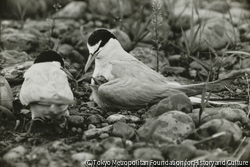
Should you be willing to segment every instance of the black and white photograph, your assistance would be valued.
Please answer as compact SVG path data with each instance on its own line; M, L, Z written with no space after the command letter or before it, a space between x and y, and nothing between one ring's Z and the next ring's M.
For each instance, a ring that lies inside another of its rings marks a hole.
M0 167L250 167L250 0L0 0Z

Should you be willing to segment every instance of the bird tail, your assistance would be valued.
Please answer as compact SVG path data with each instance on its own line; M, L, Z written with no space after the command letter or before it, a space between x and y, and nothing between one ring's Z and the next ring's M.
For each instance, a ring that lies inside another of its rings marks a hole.
M225 78L210 82L197 84L185 85L172 86L174 87L172 88L183 92L188 96L193 96L199 94L201 94L204 88L207 87L207 90L212 91L218 90L222 90L226 86L228 85L235 79L242 76L245 76L245 73L250 73L250 69L244 69L242 70L234 71L228 74Z

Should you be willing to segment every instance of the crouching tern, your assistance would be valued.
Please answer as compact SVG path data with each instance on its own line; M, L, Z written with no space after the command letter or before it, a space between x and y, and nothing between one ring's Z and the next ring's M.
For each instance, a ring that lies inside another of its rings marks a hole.
M175 94L185 93L187 96L191 96L201 94L205 84L206 83L186 85L182 85L167 81L167 78L153 70L125 51L115 36L106 29L98 29L92 33L88 39L87 45L89 52L89 56L85 68L85 72L88 70L93 61L95 61L95 68L92 77L91 84L92 92L91 99L97 103L99 107L106 109L139 109L153 104L163 99ZM234 74L228 78L208 83L208 87L221 86L226 80L226 83L239 75L240 74ZM106 82L99 84L96 82L100 78L106 80Z
M21 88L19 97L22 104L26 106L29 104L32 116L31 124L29 128L27 133L29 133L34 119L38 117L44 119L46 118L55 120L60 118L64 115L66 119L69 115L68 106L74 103L74 97L70 87L68 81L67 75L71 76L69 72L64 68L64 62L61 56L57 53L51 50L42 52L35 60L34 63L24 74L24 81ZM64 128L67 124L67 118L61 126Z

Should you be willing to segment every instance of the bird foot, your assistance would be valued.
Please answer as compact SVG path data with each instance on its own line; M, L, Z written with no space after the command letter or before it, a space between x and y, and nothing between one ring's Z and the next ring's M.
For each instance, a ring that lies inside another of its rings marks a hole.
M32 119L31 119L30 123L28 122L26 126L28 126L28 129L26 133L29 134L31 133L32 129L35 129L31 127L35 124L33 123L36 122L35 125L36 128L41 129L38 127L42 127L40 128L44 127L38 124L37 126L37 122L41 122L43 125L45 120L39 117L36 118ZM31 125L28 125L29 124Z

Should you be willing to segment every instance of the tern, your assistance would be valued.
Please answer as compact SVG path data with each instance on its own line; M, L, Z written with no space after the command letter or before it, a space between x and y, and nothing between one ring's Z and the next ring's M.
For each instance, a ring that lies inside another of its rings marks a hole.
M98 29L91 34L88 39L87 45L89 52L89 56L84 70L87 71L93 62L95 62L95 66L91 82L92 93L90 99L95 101L98 105L100 107L104 109L140 109L154 104L163 99L175 94L186 94L187 96L191 96L201 94L206 83L186 85L182 85L171 82L165 77L150 68L124 50L116 37L112 33L105 29ZM233 76L223 79L208 83L209 88L223 85L224 81L227 82L237 77L239 74L234 74ZM98 78L107 81L100 84L97 83Z
M22 104L26 106L30 105L31 114L32 118L30 126L27 133L29 133L32 125L35 118L39 118L46 119L46 118L55 120L60 118L64 115L66 119L69 115L68 106L74 103L74 97L70 87L68 81L67 75L71 75L64 67L64 62L62 58L59 54L51 50L42 52L35 60L34 63L24 74L24 81L21 88L19 98ZM64 129L67 124L67 118L62 125Z

